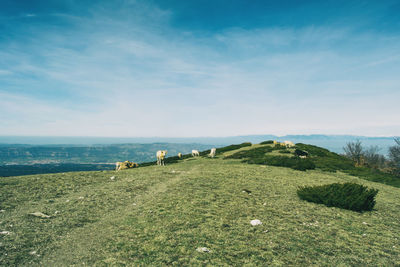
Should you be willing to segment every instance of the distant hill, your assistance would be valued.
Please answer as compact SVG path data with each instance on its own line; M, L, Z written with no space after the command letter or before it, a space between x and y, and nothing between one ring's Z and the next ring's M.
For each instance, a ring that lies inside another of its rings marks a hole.
M13 145L4 144L0 146L0 165L13 164L37 164L60 163L72 163L76 164L91 163L114 163L117 161L123 161L128 160L136 162L146 162L155 160L156 152L161 149L168 151L168 156L172 156L176 155L180 152L185 154L191 152L192 149L203 150L210 149L211 145L199 144L185 144L163 143L153 143L149 144L123 144L101 145Z
M290 140L296 143L305 143L315 145L326 148L337 153L343 153L343 147L348 142L359 140L366 146L376 145L381 149L380 153L386 155L390 146L394 145L393 137L374 137L343 135L288 135L284 136L268 135L248 135L244 136L216 137L171 138L159 137L152 137L146 138L142 137L132 138L104 137L40 137L18 136L0 136L0 144L19 144L42 145L55 145L59 144L70 145L82 145L86 146L99 144L103 145L112 144L124 144L131 143L140 144L161 143L190 144L194 143L219 147L226 145L235 144L245 142L259 143L266 140L280 140L278 141Z
M70 172L87 171L113 170L115 169L115 164L78 164L68 163L64 164L60 163L54 163L52 164L47 164L13 165L0 165L0 177L18 176L39 174L58 173Z

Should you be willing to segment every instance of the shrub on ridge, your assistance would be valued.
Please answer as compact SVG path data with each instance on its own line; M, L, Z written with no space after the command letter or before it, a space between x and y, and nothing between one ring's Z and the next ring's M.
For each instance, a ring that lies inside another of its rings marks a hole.
M308 186L300 187L297 191L298 196L302 199L307 201L316 203L323 204L329 207L336 207L360 212L363 211L368 211L372 210L376 202L375 197L379 191L376 189L368 189L368 187L354 183L346 183L342 184L338 183L319 186Z

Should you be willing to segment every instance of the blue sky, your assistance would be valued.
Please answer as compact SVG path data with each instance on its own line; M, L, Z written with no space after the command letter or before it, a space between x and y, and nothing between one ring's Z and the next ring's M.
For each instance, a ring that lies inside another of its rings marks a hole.
M166 137L227 136L256 134L349 134L373 136L387 136L400 135L400 1L207 1L81 1L34 1L2 0L0 4L0 135L112 136L131 137L161 136Z

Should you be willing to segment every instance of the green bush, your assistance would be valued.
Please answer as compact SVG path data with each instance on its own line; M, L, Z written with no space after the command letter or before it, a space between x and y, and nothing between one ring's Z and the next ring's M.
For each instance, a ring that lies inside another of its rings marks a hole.
M338 183L333 184L318 186L308 186L300 187L297 191L298 196L302 199L307 201L316 203L323 204L329 207L335 207L357 211L368 211L372 210L376 202L375 197L379 191L376 189L369 189L365 186L353 183L346 183L342 184Z
M321 170L334 172L338 170L345 170L354 169L354 163L349 159L345 157L330 151L329 150L312 145L308 145L300 143L296 144L296 150L305 151L308 153L308 157L313 161L317 168L321 169Z
M275 142L272 140L267 140L269 141L264 141L259 144L272 144Z
M235 145L230 145L225 147L219 148L216 150L216 154L220 154L225 152L234 150L239 149L243 147L251 146L252 144L250 142L246 142L241 144Z
M294 152L295 155L298 156L303 156L308 157L309 155L310 154L306 151L296 148Z
M240 151L229 156L225 157L226 158L238 159L253 158L261 158L265 157L265 154L273 151L273 148L269 146L264 146L262 147L255 148L253 149Z
M315 165L311 160L307 159L301 159L296 157L278 156L273 156L267 155L262 158L251 158L243 161L252 164L260 164L274 166L286 167L291 168L297 170L304 171L310 169L315 169Z
M287 150L287 147L280 144L274 144L276 145L272 148L275 150Z
M288 167L293 169L298 170L304 171L308 169L315 169L315 164L309 159L302 159L297 157L279 156L275 156L265 154L277 149L276 148L268 146L265 146L243 151L240 151L229 156L225 157L225 159L245 159L242 161L251 164L258 164L274 166ZM281 153L292 153L284 147L285 150L278 151Z
M210 149L203 151L199 152L199 155L202 156L206 156L210 154L211 150L212 149Z
M327 157L331 155L332 154L336 154L328 150L317 146L304 144L300 143L296 143L296 148L308 152L310 156Z
M280 150L279 153L284 154L291 154L291 151L289 150Z

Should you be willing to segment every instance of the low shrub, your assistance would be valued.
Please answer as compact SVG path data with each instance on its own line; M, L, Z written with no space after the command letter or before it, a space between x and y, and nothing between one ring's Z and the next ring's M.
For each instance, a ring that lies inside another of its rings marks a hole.
M272 140L266 140L268 141L264 141L259 144L272 144L275 142Z
M308 186L300 187L297 191L297 195L302 199L307 201L316 203L323 204L329 207L336 207L356 211L368 211L372 210L376 202L375 197L379 191L376 189L369 189L365 186L353 183L346 183L342 184L338 183L333 184L318 186Z
M203 151L199 152L199 155L202 156L206 156L210 154L211 150L212 149L210 149Z
M327 157L331 155L332 153L334 154L336 153L331 152L328 150L317 146L305 144L300 143L296 143L296 148L308 152L310 156Z
M355 168L353 162L349 159L345 157L330 151L329 150L312 145L308 145L300 143L296 144L296 148L295 155L297 151L303 151L308 153L308 157L313 161L317 168L321 169L321 170L334 172L338 170L349 170Z
M268 146L265 146L256 148L253 149L240 151L229 156L225 157L226 159L230 158L235 159L256 158L261 158L265 157L265 154L274 150L272 147Z
M289 150L279 150L279 153L285 154L289 154L292 152Z
M400 188L400 178L395 175L387 173L385 173L379 170L371 168L365 167L356 167L347 170L343 170L345 173L365 179L370 181L377 182L393 186L398 187Z
M306 151L299 149L295 149L294 154L297 156L307 156L305 157L309 156L309 153Z
M274 148L276 147L267 146L260 147L248 150L240 151L229 156L225 157L225 159L245 159L242 161L251 164L258 164L274 166L287 167L297 170L304 171L310 169L315 169L315 164L309 159L302 159L297 157L279 156L268 155L265 153L271 152L274 150L280 150L279 153L292 153L284 147L283 148L284 150Z
M253 144L249 142L246 142L241 144L235 145L230 145L225 147L219 148L217 148L216 153L216 154L220 154L225 152L234 150L239 149L243 147L251 146Z
M291 168L296 170L305 171L311 169L315 169L315 165L311 160L307 159L301 159L296 157L278 156L273 156L267 155L262 158L258 158L245 160L245 162L249 163L250 164L260 164L274 166L286 167Z
M275 144L274 148L273 146L274 150L286 150L287 149L286 145L282 145L280 142L279 144Z

